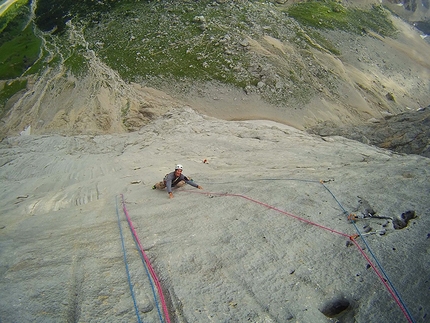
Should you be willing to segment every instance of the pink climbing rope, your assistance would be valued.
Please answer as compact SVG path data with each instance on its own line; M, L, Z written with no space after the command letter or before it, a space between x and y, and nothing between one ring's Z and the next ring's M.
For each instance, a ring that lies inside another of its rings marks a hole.
M167 307L161 285L157 276L151 264L149 259L144 251L144 250L139 239L136 231L133 225L130 217L126 208L123 194L121 194L123 209L124 213L126 217L131 230L139 247L141 253L144 259L151 276L157 288L157 289L164 314L166 322L170 323L170 319Z
M294 218L302 222L318 227L331 232L345 237L350 238L350 235L343 233L325 226L319 224L300 217L280 209L263 202L254 199L241 194L225 193L214 193L194 191L188 190L184 190L184 191L192 193L200 194L205 195L222 196L239 197L248 200L252 202L263 206Z
M413 323L413 321L409 315L407 311L385 279L384 279L383 275L379 272L368 256L364 253L363 249L358 245L357 241L351 237L351 239L350 239L354 244L365 259L366 259L377 275L378 277L385 286L388 291L392 296L397 304L398 305L405 316L407 318L408 322Z

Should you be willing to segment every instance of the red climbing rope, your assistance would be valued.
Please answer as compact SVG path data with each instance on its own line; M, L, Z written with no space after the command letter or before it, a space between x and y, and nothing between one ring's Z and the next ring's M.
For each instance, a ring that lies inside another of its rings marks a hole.
M276 211L296 219L300 221L320 228L333 233L346 237L352 241L362 255L373 269L378 277L392 296L399 307L407 319L409 323L415 323L404 305L396 294L384 278L384 277L379 271L355 240L358 235L350 235L330 228L311 221L300 217L275 207L268 204L246 196L241 194L227 193L223 193L203 192L188 190L183 190L191 193L199 194L217 196L222 196L237 197L242 198Z
M149 259L145 253L132 222L125 205L124 196L121 194L123 209L124 213L126 217L131 230L134 236L135 240L139 247L141 253L144 259L151 276L157 288L160 300L165 317L166 323L170 323L170 320L168 311L161 285L157 276L151 264Z

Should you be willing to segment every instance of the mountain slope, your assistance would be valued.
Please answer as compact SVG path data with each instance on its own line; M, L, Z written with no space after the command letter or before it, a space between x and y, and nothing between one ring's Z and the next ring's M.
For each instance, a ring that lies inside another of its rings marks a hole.
M45 66L36 73L26 72L27 88L9 99L5 107L8 112L2 120L1 130L4 135L18 133L30 125L32 133L60 133L64 134L125 132L137 130L153 117L164 113L170 108L186 104L206 114L227 119L245 119L262 118L271 119L303 129L328 120L338 124L360 123L371 118L427 106L429 99L429 65L424 56L429 47L409 25L379 8L354 9L331 2L321 3L314 21L301 22L301 10L293 17L292 5L255 1L236 1L221 3L209 1L190 2L186 1L138 2L124 1L113 7L105 7L102 1L94 9L89 1L87 13L79 7L75 8L61 27L50 24L50 32L35 28L36 32L44 41L43 53L34 66ZM37 8L32 8L37 23L43 17L42 2L38 2ZM331 22L319 30L305 24L318 21ZM391 24L398 30L397 34L388 34ZM352 13L362 18L356 21L350 18Z

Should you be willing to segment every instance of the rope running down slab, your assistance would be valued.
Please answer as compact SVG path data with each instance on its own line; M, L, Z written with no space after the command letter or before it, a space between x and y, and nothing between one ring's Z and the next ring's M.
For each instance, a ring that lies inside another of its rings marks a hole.
M134 307L137 318L138 323L142 323L141 317L140 317L136 299L133 289L133 286L131 282L131 278L128 264L126 251L124 242L124 238L120 221L119 211L117 198L115 199L116 205L116 210L121 240L123 253L123 257L126 269L127 276L129 287L133 301L134 305Z
M236 197L242 198L278 212L296 219L300 221L339 235L346 237L352 241L362 255L368 262L397 304L408 321L410 323L415 323L405 304L391 282L374 254L370 251L371 254L377 263L384 275L379 272L376 266L372 263L371 259L367 256L355 240L358 235L349 235L308 220L265 203L241 194L227 193L201 192L190 190L185 190L183 191L197 194L217 196ZM339 205L343 208L330 190L325 186L323 181L315 182L317 181L307 181L310 182L314 182L323 184L324 188L329 191ZM367 246L364 238L356 227L358 234ZM386 282L389 281L389 284Z
M121 194L123 209L125 215L129 224L130 229L133 235L138 246L141 254L144 259L145 263L154 282L157 289L160 300L164 314L166 322L170 323L170 319L168 311L163 292L161 286L160 282L154 270L148 257L145 252L139 239L128 212L126 207L124 198L123 194Z

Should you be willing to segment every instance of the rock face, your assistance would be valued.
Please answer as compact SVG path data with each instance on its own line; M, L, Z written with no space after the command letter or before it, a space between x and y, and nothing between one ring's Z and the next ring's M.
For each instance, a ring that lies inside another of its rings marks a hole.
M419 111L402 113L398 115L389 116L379 119L374 119L363 125L359 125L337 126L329 122L325 122L309 129L307 132L320 135L324 137L329 136L341 136L401 153L421 155L430 158L430 106Z
M321 138L282 124L266 121L224 121L197 114L189 108L174 109L135 132L115 135L47 136L25 135L4 139L0 144L0 322L137 322L125 266L120 231L121 226L137 310L143 322L160 322L151 286L124 215L120 194L124 196L125 205L141 243L160 281L172 323L199 322L258 322L277 323L300 322L327 323L330 316L341 322L378 323L407 322L404 313L386 288L385 280L379 278L361 251L370 257L372 250L416 322L427 322L430 314L428 270L430 159L415 155L401 155L341 137ZM166 191L152 190L152 185L157 182L179 162L184 165L184 173L205 189L200 191L190 186L174 189L174 199L169 199ZM410 221L405 229L395 230L396 221L367 217L351 223L345 215L357 206L357 195L379 215ZM384 235L372 234L382 225L386 231Z
M430 4L428 0L383 0L382 3L387 6L392 10L397 13L411 22L423 20L430 20Z
M386 6L392 11L407 21L420 31L427 36L425 41L430 42L429 34L430 36L430 2L427 0L383 0L382 3Z

